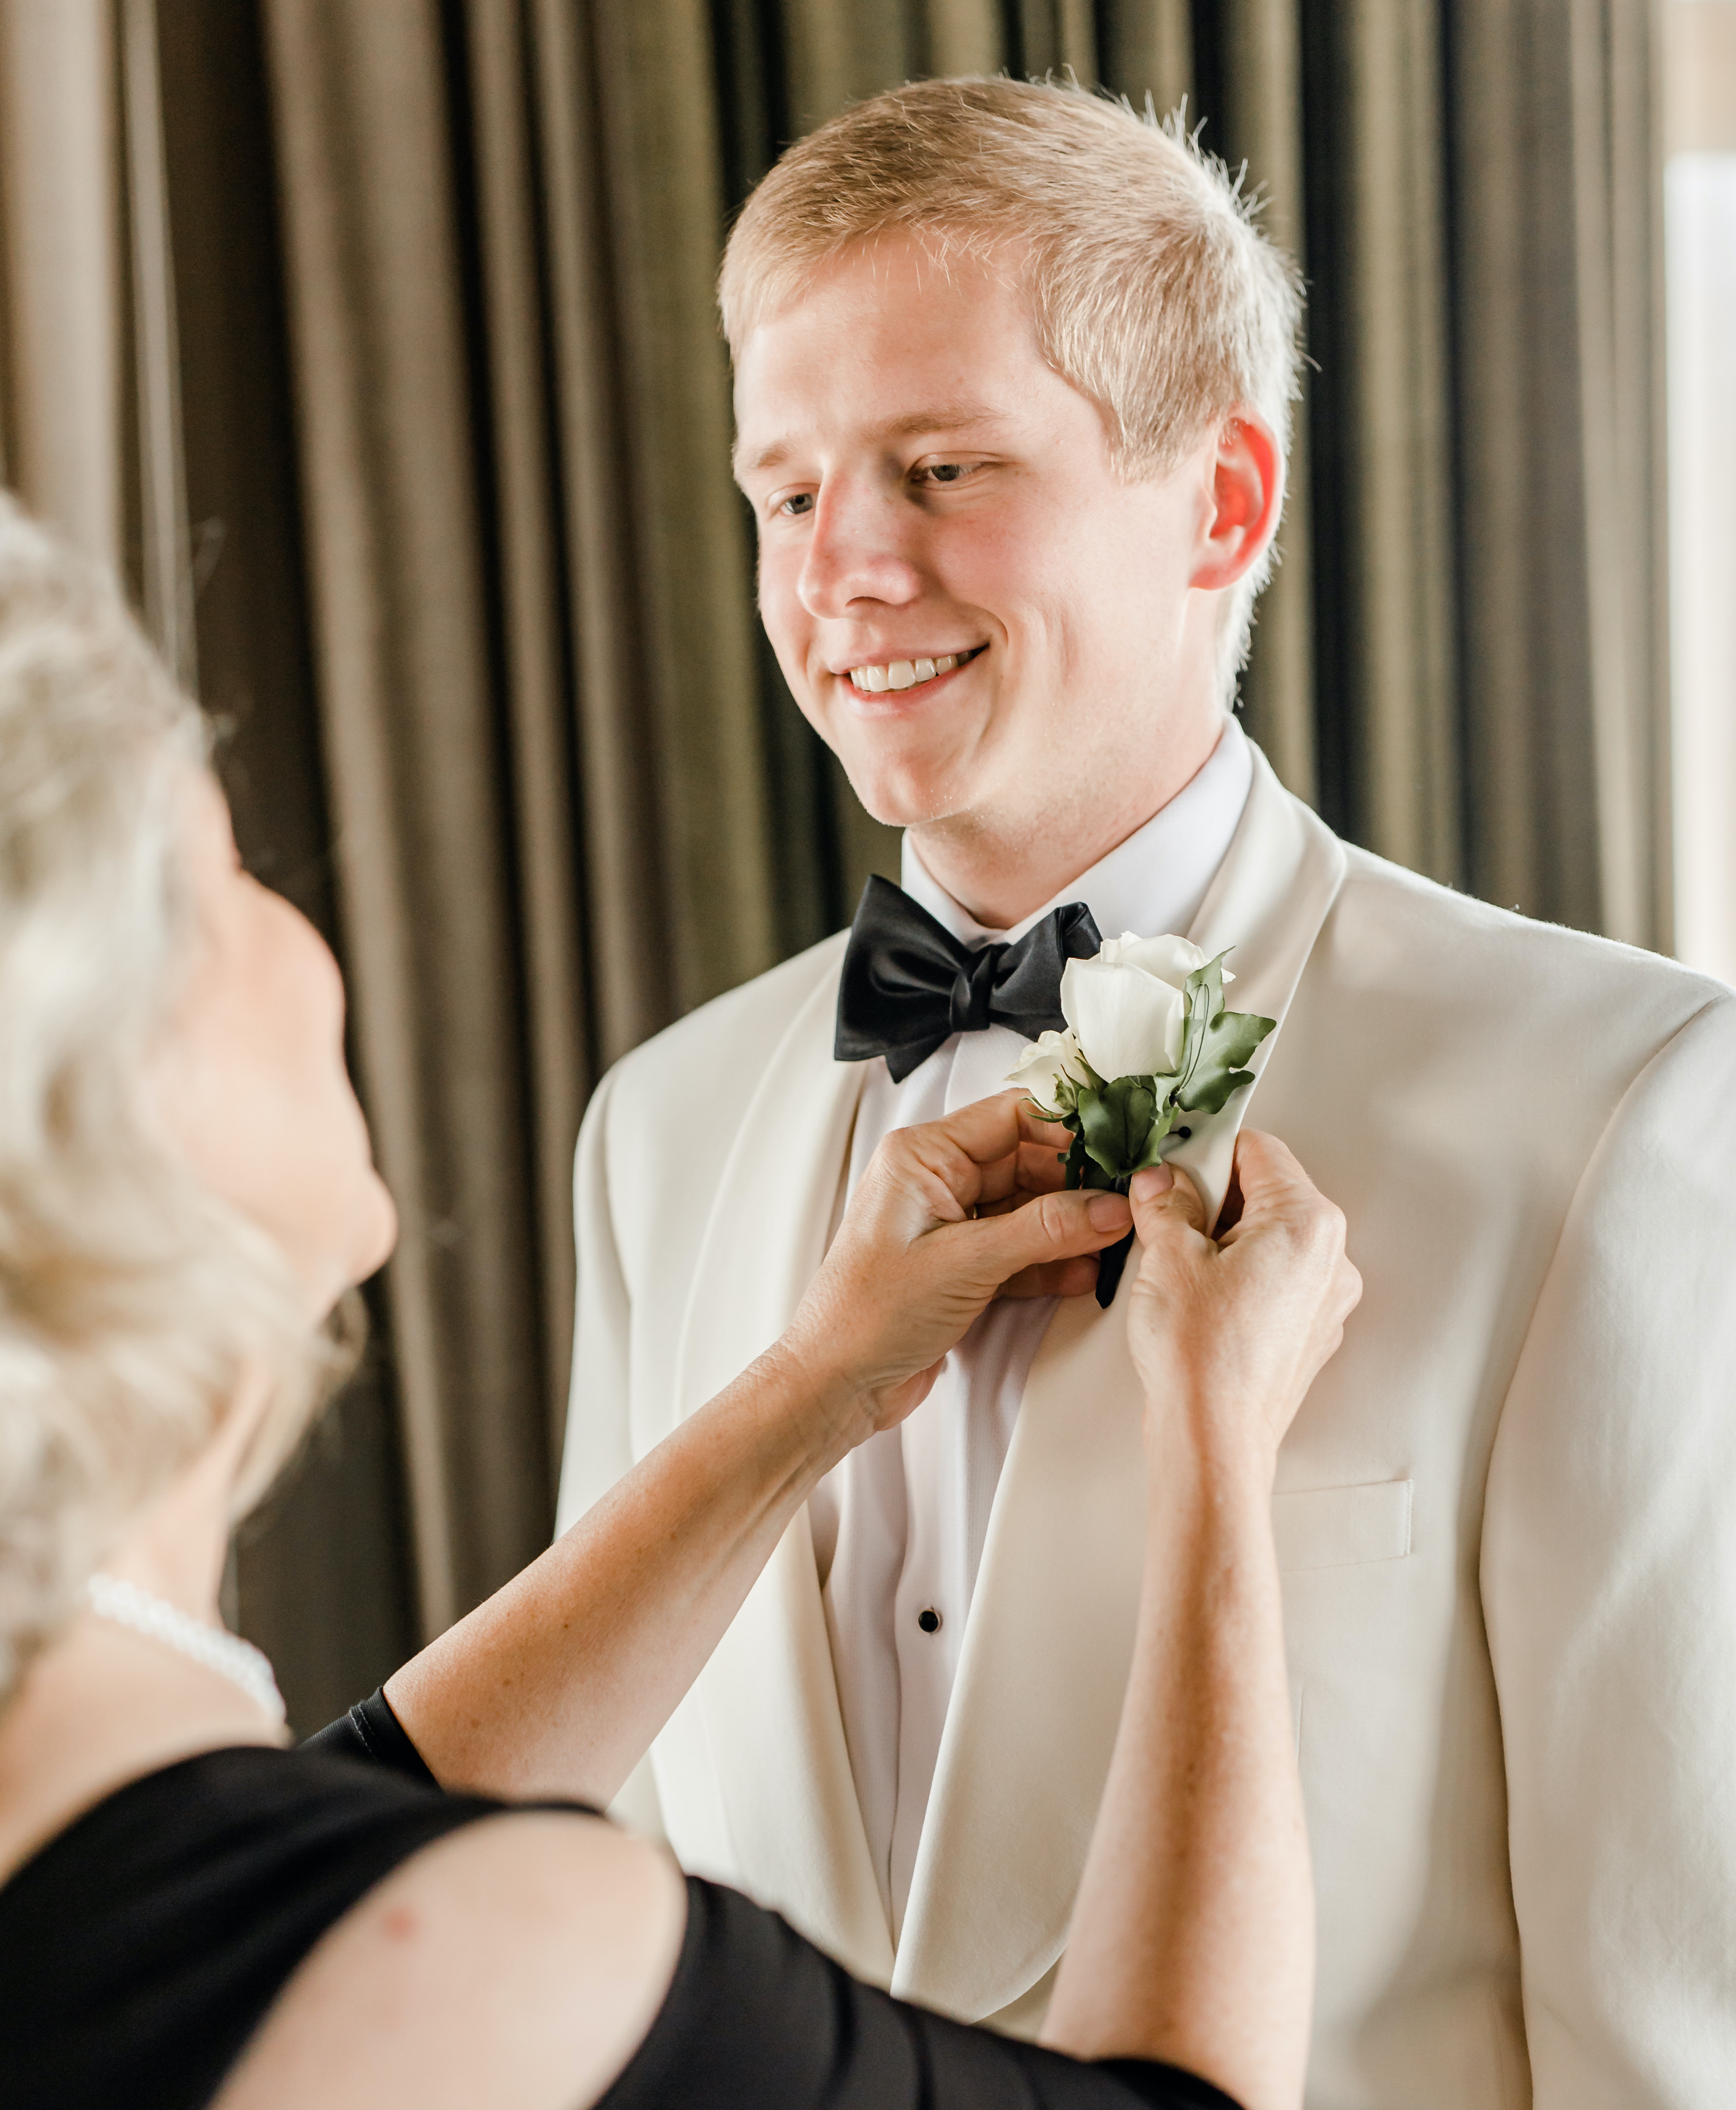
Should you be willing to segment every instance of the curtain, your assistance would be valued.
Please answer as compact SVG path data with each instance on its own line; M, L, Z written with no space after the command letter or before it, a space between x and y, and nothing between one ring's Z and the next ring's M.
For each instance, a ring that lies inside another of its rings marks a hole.
M193 640L182 580L188 573L174 304L167 279L168 237L153 9L105 0L4 0L0 7L0 424L6 479L36 510L127 580L150 628L179 672L191 674Z
M178 0L159 9L138 0L0 0L0 473L32 509L121 576L165 656L211 711L238 839L251 866L337 938L290 401L272 134L256 14L228 0ZM325 1418L283 1493L243 1535L225 1582L226 1611L274 1655L297 1723L315 1726L399 1661L415 1640L402 1458L386 1312L377 1309L376 1352Z
M711 288L727 220L785 143L861 94L931 71L1062 72L1171 112L1235 169L1309 278L1308 355L1277 574L1262 600L1241 708L1284 779L1353 840L1500 903L1658 947L1670 942L1662 614L1656 72L1648 0L0 0L0 430L8 480L123 570L160 641L226 727L223 763L246 854L329 930L347 967L355 1065L404 1234L374 1303L375 1354L237 1566L239 1618L275 1654L298 1723L322 1720L509 1574L546 1540L570 1339L569 1152L587 1092L606 1065L664 1023L840 925L868 870L895 871L895 839L868 817L789 699L753 614L751 526L728 478L729 384Z
M1664 664L1659 145L1652 14L1637 0L1335 0L1301 11L1305 256L1313 288L1310 326L1319 804L1336 826L1384 854L1505 905L1646 945L1670 945L1667 699Z

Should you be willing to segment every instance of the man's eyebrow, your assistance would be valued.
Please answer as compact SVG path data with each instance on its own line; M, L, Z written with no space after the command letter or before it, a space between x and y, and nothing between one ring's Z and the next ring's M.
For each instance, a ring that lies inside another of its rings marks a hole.
M906 437L928 432L954 432L986 425L999 425L1002 421L1000 414L986 405L962 401L936 409L912 413L895 420L882 428L887 437Z
M986 405L963 401L906 414L876 428L876 436L888 439L903 439L928 432L957 432L1002 423L1001 414ZM796 451L793 442L780 438L748 455L737 446L732 467L737 478L779 468Z

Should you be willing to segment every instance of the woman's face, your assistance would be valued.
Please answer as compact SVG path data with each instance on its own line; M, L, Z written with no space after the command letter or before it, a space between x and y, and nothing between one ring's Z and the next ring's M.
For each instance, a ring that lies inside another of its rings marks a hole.
M369 1139L343 1063L343 986L331 953L304 917L241 868L225 802L212 777L202 771L188 772L183 859L192 908L190 956L176 1006L152 1058L148 1083L153 1104L171 1139L206 1184L274 1237L306 1290L310 1315L323 1316L345 1289L374 1272L390 1254L397 1229L394 1206L373 1166Z

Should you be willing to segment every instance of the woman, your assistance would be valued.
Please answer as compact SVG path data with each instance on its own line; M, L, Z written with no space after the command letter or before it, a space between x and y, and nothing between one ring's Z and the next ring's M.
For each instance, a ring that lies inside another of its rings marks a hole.
M912 1410L946 1351L999 1289L1078 1294L1129 1219L1117 1198L1057 1193L1054 1143L1009 1095L888 1140L787 1333L537 1564L309 1750L285 1752L268 1667L219 1630L215 1600L228 1533L292 1447L336 1359L318 1324L388 1253L395 1226L341 1062L342 994L331 959L305 922L240 871L198 726L108 591L7 507L0 533L0 2100L32 2106L479 2104L509 2110L737 2104L1293 2106L1299 2099L1310 1988L1310 1894L1290 1733L1268 1507L1276 1445L1356 1297L1339 1219L1270 1139L1244 1139L1241 1224L1219 1247L1201 1235L1192 1191L1163 1171L1142 1175L1131 1206L1146 1249L1127 1319L1148 1390L1152 1528L1135 1670L1044 2050L963 2028L857 1985L769 1914L700 1881L596 1816L687 1687L814 1482L855 1442Z

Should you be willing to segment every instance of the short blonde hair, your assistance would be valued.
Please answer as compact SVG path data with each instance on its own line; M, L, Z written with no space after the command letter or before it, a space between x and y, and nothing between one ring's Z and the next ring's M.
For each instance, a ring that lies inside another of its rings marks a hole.
M718 289L725 333L736 355L754 327L797 302L817 273L849 249L894 233L922 240L943 269L950 255L1013 261L1034 310L1039 341L1049 364L1102 412L1117 469L1129 479L1162 474L1240 403L1259 411L1286 452L1300 367L1301 279L1292 260L1260 232L1239 181L1179 130L1076 86L981 78L918 81L859 103L790 147L750 197L728 239ZM1271 572L1271 547L1225 600L1218 668L1227 704L1245 657L1255 599Z
M0 492L0 1705L11 1695L31 1656L75 1610L84 1585L119 1531L203 1448L251 1377L270 1385L272 1400L244 1466L237 1514L256 1501L304 1431L332 1354L305 1315L286 1261L267 1238L204 1190L154 1134L143 1089L144 1062L175 1000L189 923L179 861L188 772L206 760L205 725L144 641L111 581L62 548Z

